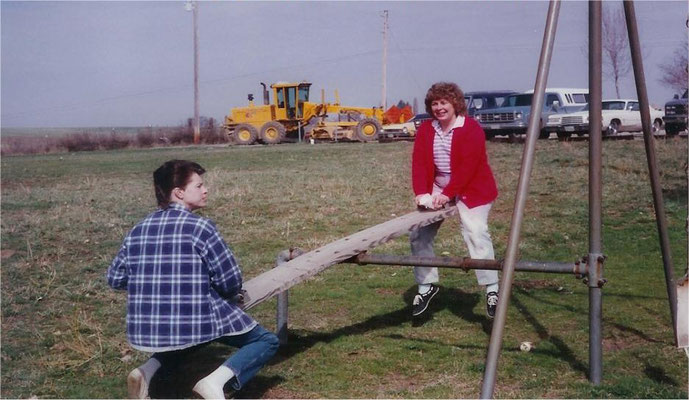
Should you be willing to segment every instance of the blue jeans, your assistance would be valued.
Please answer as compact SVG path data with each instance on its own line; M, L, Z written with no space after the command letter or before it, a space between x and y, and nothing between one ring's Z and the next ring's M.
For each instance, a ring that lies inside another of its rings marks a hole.
M155 353L152 357L155 358L163 365L170 362L174 362L194 351L210 343L215 342L238 348L238 350L227 359L223 364L232 370L235 375L230 381L233 388L238 390L254 377L259 370L270 360L277 351L279 346L279 341L276 335L257 324L252 330L246 333L238 335L220 337L211 342L200 344L186 349L166 352Z

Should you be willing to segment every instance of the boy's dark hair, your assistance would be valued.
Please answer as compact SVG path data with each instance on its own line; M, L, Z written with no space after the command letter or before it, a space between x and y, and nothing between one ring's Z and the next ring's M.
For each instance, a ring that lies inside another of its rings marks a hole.
M166 162L153 172L154 188L157 201L160 208L165 208L169 205L171 193L174 188L184 188L190 180L193 173L200 175L205 174L205 169L195 162L184 160L171 160Z
M457 116L461 115L466 116L467 108L464 94L457 84L449 82L439 82L432 85L427 92L425 100L426 111L429 115L433 116L431 104L436 100L445 99L453 105Z

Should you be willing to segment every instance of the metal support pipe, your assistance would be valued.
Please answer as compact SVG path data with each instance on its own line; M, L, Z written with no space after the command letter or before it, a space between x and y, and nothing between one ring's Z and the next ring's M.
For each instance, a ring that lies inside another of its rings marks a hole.
M200 127L199 104L199 50L198 27L198 13L199 1L193 1L193 34L194 56L194 116L193 139L193 144L198 144L200 140Z
M384 255L361 253L356 256L344 261L361 265L413 266L419 266L443 268L460 269L465 271L477 269L488 270L496 270L501 271L504 266L504 260L490 260L453 257L398 256L394 255ZM587 265L578 261L573 263L549 262L527 261L518 261L515 266L515 271L530 272L573 274L578 277L587 275Z
M518 254L518 247L529 182L532 168L536 142L538 140L540 124L540 111L543 107L545 91L552 53L560 5L560 0L551 0L549 6L536 79L526 142L522 158L522 163L508 240L502 279L500 283L500 299L498 303L489 345L481 391L481 398L485 399L493 397L497 366L510 296L514 270Z
M589 119L589 249L587 265L589 265L587 282L589 289L589 381L595 385L600 385L602 377L602 292L601 288L603 283L602 226L602 2L595 0L589 0L589 94L590 98Z
M288 298L289 294L287 289L277 295L276 326L276 336L278 337L280 344L287 344L288 320ZM276 267L288 262L304 253L300 248L290 248L279 253L276 262Z
M281 345L287 344L288 322L288 290L285 290L277 295L277 303L276 326L276 335L278 338Z
M624 0L624 7L629 40L631 49L632 61L638 97L640 104L643 133L650 178L657 225L665 275L667 293L670 305L670 310L675 339L677 336L676 326L677 316L677 296L674 281L674 270L672 261L660 180L656 159L653 137L651 130L650 112L638 32L636 21L634 5L632 1Z
M278 338L281 345L287 343L288 321L288 290L285 290L277 295L276 322L276 335ZM275 267L278 267L292 259L291 250L285 250L278 254Z

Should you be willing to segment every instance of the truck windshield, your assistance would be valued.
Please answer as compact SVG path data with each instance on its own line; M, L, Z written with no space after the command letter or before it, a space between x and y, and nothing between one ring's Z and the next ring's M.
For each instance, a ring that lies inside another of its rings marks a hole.
M503 107L526 106L530 106L532 101L532 94L520 94L518 95L514 95L507 97L502 106Z
M528 106L531 106L532 102L533 94L520 94L516 95L512 95L507 97L500 107ZM552 93L545 93L545 99L544 106L548 107L552 106L555 101L559 101L558 96Z

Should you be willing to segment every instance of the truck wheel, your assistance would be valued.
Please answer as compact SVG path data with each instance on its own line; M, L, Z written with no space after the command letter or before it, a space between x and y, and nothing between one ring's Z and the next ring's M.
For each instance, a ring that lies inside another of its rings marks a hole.
M676 135L679 131L679 129L674 126L667 126L666 124L665 131L667 136L672 136Z
M355 130L357 137L360 141L366 142L370 141L377 140L379 133L382 129L380 123L376 119L372 118L364 118L357 124Z
M565 132L559 131L557 132L557 136L559 139L563 139L565 140L571 137L571 133L569 132Z
M263 142L267 144L276 144L281 142L284 138L286 134L286 128L280 123L276 121L270 121L261 126L260 137Z
M234 138L237 144L244 145L249 145L255 143L258 137L258 133L255 127L249 124L238 124L234 129Z
M542 128L539 132L539 139L548 139L550 135L550 132L546 131L543 129Z

